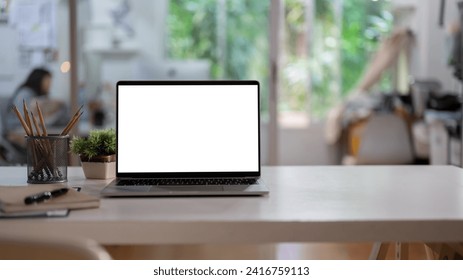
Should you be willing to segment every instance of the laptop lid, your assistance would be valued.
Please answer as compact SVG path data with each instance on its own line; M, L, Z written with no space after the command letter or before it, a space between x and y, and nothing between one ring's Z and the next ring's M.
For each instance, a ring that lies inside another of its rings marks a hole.
M163 178L260 177L261 168L260 163L260 90L258 81L119 81L117 85L117 114L116 118L117 142L117 157L116 172L118 178Z

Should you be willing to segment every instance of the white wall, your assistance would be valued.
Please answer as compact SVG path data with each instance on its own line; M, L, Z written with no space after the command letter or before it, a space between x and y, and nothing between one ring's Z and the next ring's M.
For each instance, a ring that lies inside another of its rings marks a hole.
M338 147L329 145L326 142L324 136L325 124L323 121L318 123L312 123L307 129L301 130L303 129L280 128L279 131L280 136L279 145L279 151L278 156L280 165L329 165L338 164Z
M18 43L18 34L11 28L5 24L0 24L0 38L9 38L1 43L0 46L0 96L9 96L14 90L15 84L19 77L19 53L17 49Z
M164 23L167 10L168 0L149 1L133 0L129 2L131 6L131 17L129 20L135 30L135 34L134 38L130 39L130 45L125 40L118 49L111 50L111 42L104 42L107 36L97 37L92 37L92 41L86 41L86 34L93 29L106 28L108 33L113 32L111 19L104 16L114 1L108 0L88 1L80 2L79 10L87 10L90 15L86 15L82 13L79 17L79 28L82 51L81 62L81 68L80 79L86 82L87 93L87 97L90 98L96 94L101 83L107 82L111 84L118 80L125 79L136 79L147 78L142 75L142 72L151 71L150 66L160 63L163 57L164 51L164 36L165 28ZM92 46L104 46L109 45L105 48L98 47L100 51L93 51L83 50L88 47L93 48Z
M136 30L139 49L138 55L141 60L148 64L152 64L159 63L162 59L164 52L164 21L167 10L167 0L145 1L131 1L134 16L134 25ZM57 5L56 20L58 60L45 65L53 72L54 77L51 91L51 95L56 98L68 101L70 100L69 91L69 74L64 74L60 72L59 67L63 61L69 60L69 21L68 0L54 0ZM2 53L0 56L1 66L2 69L12 69L11 74L7 75L0 75L0 96L10 96L20 83L24 81L27 75L36 65L31 65L25 66L20 64L20 54L18 50L17 32L11 27L2 23L0 26L0 38L8 38L10 44L6 47L2 41L3 48L0 46ZM78 14L79 34L82 34L82 29L88 24L92 17L88 7L90 2L97 6L103 6L108 0L82 0L78 2ZM81 79L85 79L88 68L83 67L83 56L80 56L80 75ZM88 77L98 76L99 71L95 71ZM8 59L9 64L5 64L5 58L14 58L14 60ZM82 35L79 41L82 42ZM12 0L15 1L24 1L22 0ZM97 14L94 18L98 18Z
M57 7L57 16L56 20L57 42L58 57L56 61L50 63L37 65L32 64L28 65L24 65L20 63L20 56L19 47L16 30L4 23L0 24L0 38L6 38L12 40L11 45L7 48L0 48L2 52L2 56L6 56L15 58L8 64L1 64L0 67L5 68L10 68L14 69L12 75L0 76L0 96L8 96L12 95L15 89L24 81L31 70L37 66L45 66L52 71L54 77L51 92L52 97L66 101L69 100L69 74L63 74L58 70L62 62L69 59L69 33L68 0L55 0ZM21 0L12 0L15 1L23 1Z
M339 163L339 153L338 146L333 146L329 145L325 142L324 135L325 126L324 122L319 122L317 123L312 123L307 129L300 129L284 127L280 127L278 131L279 135L278 165L334 165ZM261 127L261 163L267 166L268 162L267 150L268 152L268 128L266 124L262 122Z
M410 15L409 24L404 24L412 29L416 36L416 45L413 51L411 73L414 78L419 79L425 79L432 78L440 80L445 90L459 90L459 82L453 77L451 68L448 65L449 48L447 27L453 22L458 19L458 12L456 4L459 0L447 0L446 3L444 29L438 25L440 10L440 1L436 0L393 0L392 2L394 7L413 7L414 11Z

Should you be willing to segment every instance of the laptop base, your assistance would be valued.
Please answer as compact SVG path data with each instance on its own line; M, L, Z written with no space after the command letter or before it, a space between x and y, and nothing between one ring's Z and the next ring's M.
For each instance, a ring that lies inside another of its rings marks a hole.
M256 184L248 185L200 185L177 185L173 186L167 185L163 186L161 185L157 186L145 185L121 186L117 185L117 179L106 186L101 193L102 196L107 197L145 197L168 196L259 196L268 194L268 190L261 180L258 180Z

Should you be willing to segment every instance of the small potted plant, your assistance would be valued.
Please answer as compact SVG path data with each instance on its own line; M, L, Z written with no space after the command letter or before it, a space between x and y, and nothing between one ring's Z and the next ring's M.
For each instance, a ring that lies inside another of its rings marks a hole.
M83 170L87 179L107 179L115 177L116 143L116 134L114 129L107 129L105 130L94 130L90 131L89 136L85 138L79 137L74 137L71 142L70 147L72 152L80 156Z

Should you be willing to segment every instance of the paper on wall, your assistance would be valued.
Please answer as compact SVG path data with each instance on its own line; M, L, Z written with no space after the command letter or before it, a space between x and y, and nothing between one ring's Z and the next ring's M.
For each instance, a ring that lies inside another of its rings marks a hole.
M19 45L24 48L56 48L56 32L55 28L56 24L56 0L16 0L11 3L8 24L19 32Z

